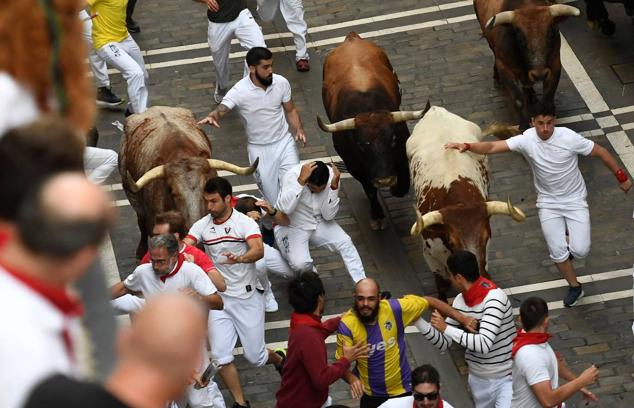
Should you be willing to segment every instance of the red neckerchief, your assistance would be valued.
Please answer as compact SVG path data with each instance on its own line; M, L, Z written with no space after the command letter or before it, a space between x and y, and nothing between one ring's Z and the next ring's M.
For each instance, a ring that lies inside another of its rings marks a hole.
M330 334L330 331L325 327L321 321L321 318L313 314L303 314L292 312L290 322L290 327L289 331L292 331L302 325L309 326L315 328L328 335Z
M444 402L442 398L439 393L438 398L438 403L437 408L443 408L444 406ZM414 399L413 404L413 408L418 408L416 404L416 402Z
M10 237L8 233L8 232L0 230L0 247L4 246L4 244L8 241Z
M471 286L467 291L463 292L463 298L467 306L472 307L482 302L487 295L489 291L497 288L497 285L493 282L483 277L479 277Z
M178 273L182 265L185 260L185 258L183 254L179 252L178 257L178 261L176 266L174 270L168 274L160 276L160 280L164 283L167 279L173 276L177 273Z
M238 197L234 196L232 196L231 199L231 207L234 208L235 208L236 205L238 200Z
M548 333L542 333L526 332L523 330L518 330L517 335L513 341L512 354L512 359L516 354L523 346L535 344L542 344L547 342L553 336Z

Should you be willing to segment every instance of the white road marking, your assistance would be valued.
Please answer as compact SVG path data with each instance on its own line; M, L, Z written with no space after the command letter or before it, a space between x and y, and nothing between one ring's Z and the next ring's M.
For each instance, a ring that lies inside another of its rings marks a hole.
M612 114L615 115L623 114L627 113L634 112L634 105L632 105L628 106L614 109L611 110Z

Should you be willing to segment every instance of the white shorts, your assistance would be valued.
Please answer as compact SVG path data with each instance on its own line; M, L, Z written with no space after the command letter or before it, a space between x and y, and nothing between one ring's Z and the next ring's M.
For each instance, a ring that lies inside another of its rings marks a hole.
M513 384L511 374L501 378L491 379L481 378L470 373L468 377L468 381L475 404L475 408L510 408L513 391Z
M230 364L234 359L233 352L239 337L244 351L244 357L253 365L257 367L265 365L268 360L268 352L266 348L264 332L264 324L265 316L263 296L258 290L250 298L243 299L222 295L224 306L224 310L211 310L209 314L209 336L212 358L222 365Z
M576 258L584 258L588 255L591 243L590 220L589 212L588 208L561 209L539 208L538 213L542 229L550 254L550 258L556 263L560 263L566 261L571 253Z

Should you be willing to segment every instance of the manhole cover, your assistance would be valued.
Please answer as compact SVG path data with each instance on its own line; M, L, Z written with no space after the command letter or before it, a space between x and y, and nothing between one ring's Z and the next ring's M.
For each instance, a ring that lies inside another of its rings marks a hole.
M634 83L634 62L630 63L612 65L612 68L621 82L625 85L625 84Z

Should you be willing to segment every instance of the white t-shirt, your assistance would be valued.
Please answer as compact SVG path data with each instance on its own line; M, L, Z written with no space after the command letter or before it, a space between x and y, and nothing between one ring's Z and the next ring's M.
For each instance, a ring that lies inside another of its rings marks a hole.
M39 115L39 110L31 93L29 90L14 80L11 76L4 72L0 72L0 107L0 138L9 130L13 128L25 125L37 119Z
M547 140L541 140L537 134L535 128L530 128L520 135L510 138L506 141L510 150L521 153L528 161L533 173L534 183L538 196L536 204L538 208L554 208L587 207L586 198L587 193L585 183L578 167L578 155L588 156L594 148L594 143L568 128L562 127L556 127L552 136Z
M221 103L231 109L237 108L245 128L248 139L248 143L262 145L274 143L286 137L291 137L282 104L291 101L291 86L287 79L280 75L274 74L272 84L264 90L253 83L249 76L244 77L231 88L224 97Z
M380 408L413 408L414 400L413 396L404 396L406 397L393 398L389 399L385 402L378 407ZM443 400L443 408L454 408L447 401Z
M556 356L552 349L548 343L528 345L522 347L515 355L512 373L513 385L513 395L511 406L515 408L542 408L532 391L531 386L544 381L550 380L552 389L558 388L558 369Z
M144 297L148 298L155 294L163 292L175 292L189 287L202 296L207 296L217 292L217 289L205 272L195 263L184 261L184 256L179 254L179 262L171 272L175 274L166 278L163 281L154 271L151 264L140 264L124 281L124 286L132 291L143 293Z
M249 298L255 293L257 282L255 263L240 263L230 264L224 263L228 259L222 254L227 252L239 256L245 254L249 249L247 241L253 238L261 238L261 232L256 222L249 217L233 209L231 215L223 224L216 224L210 214L193 224L187 236L197 242L202 241L207 252L226 281L226 290L220 295L241 298Z

